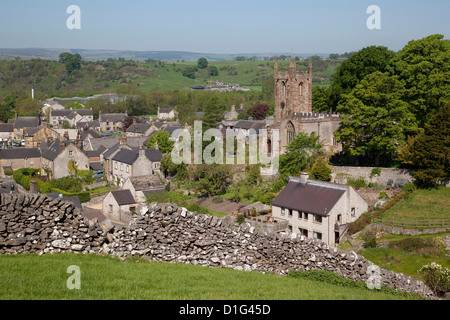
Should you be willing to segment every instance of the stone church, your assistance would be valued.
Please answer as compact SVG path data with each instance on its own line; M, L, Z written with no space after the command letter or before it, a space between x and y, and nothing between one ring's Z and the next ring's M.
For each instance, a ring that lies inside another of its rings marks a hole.
M321 113L312 111L312 63L310 59L308 70L298 70L294 59L291 59L290 65L288 70L278 70L278 62L275 62L274 71L274 80L275 84L274 91L274 121L271 129L279 129L280 137L280 154L285 153L287 145L291 142L298 133L302 131L311 134L318 135L324 146L323 151L328 154L331 153L336 153L342 150L341 146L336 140L334 133L338 128L340 121L339 114L331 113ZM272 152L270 138L267 143L268 152Z

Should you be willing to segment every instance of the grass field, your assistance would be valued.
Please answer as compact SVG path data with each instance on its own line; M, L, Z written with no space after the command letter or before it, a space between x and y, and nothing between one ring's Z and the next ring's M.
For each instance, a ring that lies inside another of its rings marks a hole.
M446 219L450 218L450 188L442 187L435 189L421 189L417 190L380 216L381 217L386 217L402 219Z
M87 300L91 299L106 300L138 299L153 300L272 300L315 300L319 299L338 300L381 300L404 299L404 295L390 294L367 289L351 289L321 282L254 272L237 271L230 269L211 268L184 264L152 263L141 260L131 260L127 263L105 256L73 254L45 254L41 256L29 254L30 255L0 255L0 299L40 300L55 299ZM72 274L67 272L67 268L72 265L78 266L81 272L80 277L81 288L72 290L67 289L67 280Z

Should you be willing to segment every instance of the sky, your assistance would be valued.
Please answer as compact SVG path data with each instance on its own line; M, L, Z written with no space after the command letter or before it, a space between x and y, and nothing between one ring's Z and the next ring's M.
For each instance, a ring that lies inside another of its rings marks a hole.
M398 51L411 40L438 33L444 35L444 39L450 39L450 0L307 0L269 0L127 0L89 0L16 0L12 1L2 0L0 4L0 48L46 48L157 51L183 51L207 53L341 53L355 51L370 45L383 45L392 50ZM70 30L65 23L71 15L66 12L69 5L77 5L80 9L80 29ZM380 29L369 29L366 24L372 13L365 12L370 5L377 5L380 9Z

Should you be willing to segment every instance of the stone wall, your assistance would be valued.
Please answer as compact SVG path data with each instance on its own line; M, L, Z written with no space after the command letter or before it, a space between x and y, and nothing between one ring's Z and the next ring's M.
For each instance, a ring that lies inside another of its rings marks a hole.
M332 166L332 173L335 178L335 182L338 183L347 184L347 178L357 179L363 177L366 183L376 183L381 186L386 186L388 181L391 180L394 182L398 179L405 179L410 181L410 182L414 181L410 171L406 169L385 168L381 168L381 174L370 177L373 167L356 167L336 166Z
M43 195L19 195L1 194L0 199L0 254L77 252L103 254L124 258L138 256L154 261L164 261L216 267L223 267L249 271L268 272L284 275L293 270L328 270L345 277L359 281L366 281L369 277L368 268L372 263L360 256L331 247L317 240L301 238L291 238L278 234L268 234L246 224L238 226L216 217L189 212L174 205L164 204L154 205L134 216L128 227L116 230L108 219L101 223L85 218L70 204L58 199L50 199ZM391 271L380 269L381 283L400 290L417 292L427 297L432 297L432 293L424 283Z

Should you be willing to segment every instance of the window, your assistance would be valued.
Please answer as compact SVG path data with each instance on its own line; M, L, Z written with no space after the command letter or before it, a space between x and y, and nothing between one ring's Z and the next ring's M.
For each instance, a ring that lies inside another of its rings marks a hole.
M30 165L34 165L34 160L30 160Z
M306 229L298 228L300 234L306 237L308 237L308 230Z
M120 170L123 171L123 164L120 165Z
M313 232L313 238L315 239L322 240L322 233L318 232Z
M281 215L284 215L285 213L285 209L283 208L281 208Z
M299 87L299 93L301 97L303 93L302 91L303 87L303 82L300 82Z
M113 205L109 205L109 212L112 212L113 210Z
M288 215L291 219L292 215L292 210L290 209L288 209Z
M343 215L339 214L337 216L337 223L342 223L342 216Z
M355 207L352 207L351 210L351 216L354 217L356 213Z
M288 225L288 228L289 232L292 232L292 225Z
M303 213L303 219L308 220L308 213L304 212Z
M295 130L293 125L292 122L288 122L286 129L286 144L288 145L294 138Z
M115 169L118 169L118 163L117 162L113 162L115 163Z
M129 173L130 166L128 165L127 164L126 172Z
M318 215L313 215L313 221L317 223L322 223L322 217Z
M302 217L302 212L299 211L298 214L298 219L301 219Z

